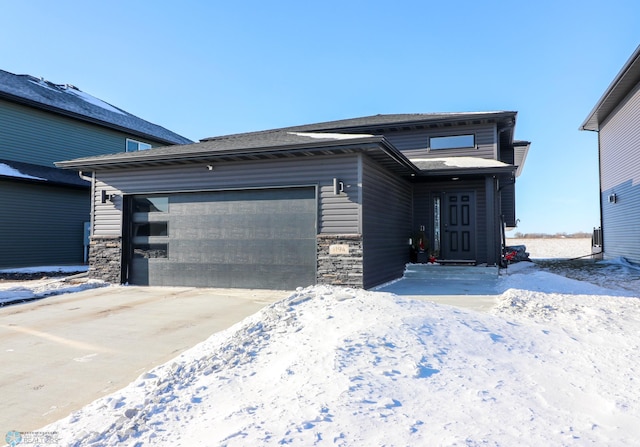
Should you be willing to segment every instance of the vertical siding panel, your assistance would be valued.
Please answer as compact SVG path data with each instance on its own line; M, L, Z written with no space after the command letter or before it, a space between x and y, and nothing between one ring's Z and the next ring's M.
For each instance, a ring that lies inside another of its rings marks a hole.
M411 232L412 191L410 183L385 170L363 155L363 177L362 181L363 207L363 238L364 258L363 263L364 287L368 288L376 285L402 276L406 264L409 260L409 239Z
M599 132L600 152L602 219L604 254L606 258L624 257L633 262L640 263L640 207L640 82L605 122ZM616 203L609 203L609 196L615 193L617 197Z

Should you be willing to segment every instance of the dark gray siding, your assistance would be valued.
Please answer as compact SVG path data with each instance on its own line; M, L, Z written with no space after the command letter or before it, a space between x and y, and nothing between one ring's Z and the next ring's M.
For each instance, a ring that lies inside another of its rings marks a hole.
M385 134L385 138L401 151L409 158L437 158L457 156L467 156L491 159L497 159L497 138L495 125L488 126L468 126L452 127L444 129L435 129L416 131L408 131L396 134L392 132ZM427 150L428 137L451 136L465 134L471 134L475 134L476 145L476 149L465 149Z
M604 244L604 255L607 258L623 257L640 264L640 186L640 116L640 83L636 87L603 124L599 133L602 213L602 224ZM616 193L616 203L609 203L609 195Z
M358 177L358 155L313 157L282 160L214 164L213 170L208 170L206 164L183 165L176 167L162 167L143 169L129 169L113 171L100 171L96 173L94 234L100 236L117 236L121 235L122 203L120 198L116 198L114 203L101 204L99 199L103 188L110 194L135 194L167 192L210 191L221 190L293 186L318 186L319 203L318 218L318 232L328 234L361 234L360 201L360 189ZM344 194L334 195L333 178L337 178L344 183Z
M0 181L0 208L3 212L0 221L0 267L15 267L72 264L82 264L84 258L83 239L83 223L89 221L89 195L88 190L73 189L15 181Z
M507 227L516 227L515 193L515 184L507 184L500 187L500 199L502 214L504 218L504 221Z
M410 183L382 169L365 156L362 157L363 231L363 287L368 288L402 276L406 264L409 260L410 249L412 197L411 187Z
M476 260L480 263L487 262L488 257L487 246L487 206L484 180L469 180L467 181L434 183L421 183L414 185L414 203L413 224L412 233L418 232L421 226L425 226L425 233L430 239L430 247L434 247L434 241L432 237L434 220L433 203L434 197L443 195L449 192L464 191L475 191L476 204L475 208L476 212L475 215L477 232L475 240L476 244Z
M89 156L111 153L124 152L127 135L116 131L82 122L66 117L49 113L33 108L0 100L0 158L48 166L53 166L53 162ZM156 146L152 141L143 141ZM134 137L138 142L142 140Z

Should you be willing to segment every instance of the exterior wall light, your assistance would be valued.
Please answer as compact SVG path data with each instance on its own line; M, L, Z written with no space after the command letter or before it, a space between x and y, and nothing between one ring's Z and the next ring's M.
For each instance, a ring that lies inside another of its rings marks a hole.
M113 203L115 199L118 196L115 194L107 194L106 190L102 190L101 193L101 203L104 204L108 201Z

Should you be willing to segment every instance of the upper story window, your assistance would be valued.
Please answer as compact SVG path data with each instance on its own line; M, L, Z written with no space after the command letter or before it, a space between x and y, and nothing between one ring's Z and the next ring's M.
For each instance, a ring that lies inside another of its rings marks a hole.
M431 150L450 149L461 149L476 148L475 141L475 134L468 134L466 135L445 136L439 137L429 137L429 147Z
M152 146L149 144L130 139L126 139L126 150L127 152L131 152L150 149Z

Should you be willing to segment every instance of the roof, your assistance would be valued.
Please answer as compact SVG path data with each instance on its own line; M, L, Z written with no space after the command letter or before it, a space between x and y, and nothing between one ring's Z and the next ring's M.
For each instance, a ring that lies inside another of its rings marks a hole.
M171 146L140 151L88 157L54 163L59 167L73 169L90 170L191 163L198 162L206 163L220 161L260 160L294 158L315 155L330 155L365 152L392 171L407 174L417 171L408 159L382 137L365 134L328 134L275 130L262 132L245 134L209 140L187 145Z
M369 116L287 127L278 129L282 131L315 132L339 131L343 133L364 132L378 134L390 130L396 129L400 130L446 127L454 125L482 124L489 122L498 122L504 125L514 125L517 112L513 111L491 111L489 112L471 112L437 113L391 114L381 114ZM200 141L205 141L230 138L247 135L247 133L232 135L206 138ZM250 133L259 135L265 132L273 132L269 130Z
M638 46L632 55L599 100L579 129L582 130L599 131L602 124L612 112L624 99L640 81L640 46Z
M164 144L186 144L192 141L160 126L146 121L101 100L69 84L57 84L28 75L17 75L0 69L0 99L17 102L34 107L111 128Z
M0 159L0 179L5 179L33 182L45 182L48 184L54 184L75 187L90 188L90 182L84 180L75 172L60 169L56 168L9 160L4 160Z
M381 126L386 130L390 126L404 129L408 126L450 126L456 124L482 123L488 120L498 121L512 132L515 121L516 112L490 112L472 113L380 115L270 130L222 136L205 139L193 144L155 148L149 150L88 157L55 163L58 167L83 170L96 170L192 163L214 163L218 161L233 161L279 159L316 155L333 155L349 153L364 152L391 171L404 175L421 174L421 169L390 143L378 130ZM466 173L499 172L513 169L512 165L501 165L463 167L455 166L456 170ZM428 173L442 172L445 176L451 173L450 167L443 163L429 167Z

